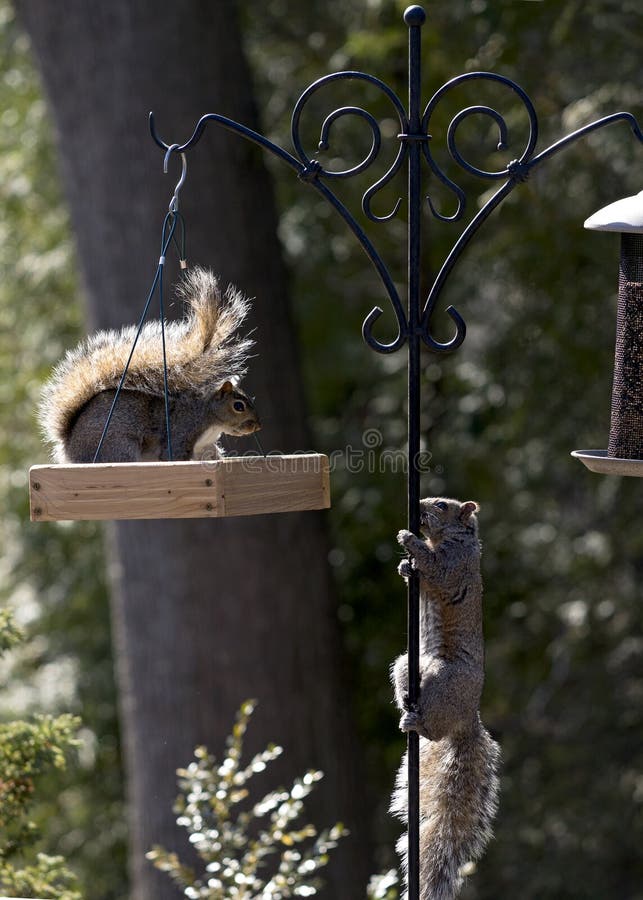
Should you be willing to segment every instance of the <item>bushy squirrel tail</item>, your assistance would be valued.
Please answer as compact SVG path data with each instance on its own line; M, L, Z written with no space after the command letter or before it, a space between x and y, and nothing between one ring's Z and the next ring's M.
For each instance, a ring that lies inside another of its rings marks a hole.
M195 266L188 271L176 292L186 305L186 316L181 320L164 323L169 392L174 395L187 392L204 397L210 396L227 380L237 381L245 374L252 340L236 333L249 311L249 301L231 285L222 293L216 276L207 270ZM104 330L88 337L66 355L57 366L43 391L39 414L40 424L46 440L59 447L65 443L74 420L82 407L98 393L117 388L129 356L136 333L136 326L128 326L120 330ZM163 397L164 387L161 325L159 320L148 322L143 326L122 388Z
M211 271L195 267L188 271L183 280L177 287L177 296L185 302L188 315L184 321L169 323L170 331L171 357L167 361L175 370L172 374L175 392L184 389L196 390L206 395L213 392L224 380L241 378L246 372L249 352L253 345L253 340L238 336L238 329L248 314L250 306L249 300L231 284L221 293L217 278Z
M478 717L472 729L454 738L445 738L439 741L420 740L420 900L453 900L463 882L467 865L479 859L492 836L492 824L498 805L500 747L492 738ZM390 810L406 820L407 789L406 760L402 762ZM407 837L403 835L397 845L406 870Z

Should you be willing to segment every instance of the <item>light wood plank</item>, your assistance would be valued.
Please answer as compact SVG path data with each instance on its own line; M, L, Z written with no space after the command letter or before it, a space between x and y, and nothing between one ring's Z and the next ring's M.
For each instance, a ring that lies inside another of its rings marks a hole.
M329 465L328 457L322 454L299 454L280 456L230 457L223 460L156 463L102 463L83 465L36 465L30 469L30 505L32 521L187 518L250 515L326 508L330 506Z

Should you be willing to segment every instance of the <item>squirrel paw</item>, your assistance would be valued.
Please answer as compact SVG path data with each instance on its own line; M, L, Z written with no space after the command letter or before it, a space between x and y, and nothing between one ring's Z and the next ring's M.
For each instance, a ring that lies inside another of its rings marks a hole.
M416 731L422 734L423 730L419 714L417 709L411 709L409 708L402 716L400 720L399 726L402 732Z
M405 578L409 578L414 570L412 563L412 561L408 559L403 559L400 563L397 570L400 575Z
M397 539L398 543L405 547L413 540L415 536L409 530L403 529L398 532Z
M421 736L427 739L431 739L423 722L417 706L408 704L409 707L400 720L399 726L402 731L406 733L413 731L417 732ZM408 696L405 701L408 703Z

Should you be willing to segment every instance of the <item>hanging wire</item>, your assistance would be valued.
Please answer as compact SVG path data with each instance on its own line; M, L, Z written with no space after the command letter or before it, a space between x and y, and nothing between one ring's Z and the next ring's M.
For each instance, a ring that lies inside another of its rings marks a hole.
M188 268L186 257L186 237L185 222L183 217L177 209L175 213L176 218L180 227L180 239L178 241L176 231L174 234L172 240L178 255L180 268L183 271Z
M256 432L254 434L254 438L257 444L260 454L264 457L266 457L266 453L264 450L260 440Z
M161 287L161 326L163 345L164 384L165 390L166 412L166 428L169 422L168 410L169 406L169 400L167 388L167 369L165 353L164 332L164 323L162 311L162 276L167 250L173 239L179 214L172 212L168 212L165 217L162 230L161 254L155 275L138 324L136 334L107 417L98 445L93 458L93 463L97 462L119 398L141 333L157 286ZM168 428L168 449L171 455L170 433Z
M180 244L175 234L172 241L178 252L181 271L187 269L187 265L185 247L185 222L179 212L179 193L186 179L187 171L187 162L185 153L181 153L182 168L181 175L174 189L173 195L169 204L169 211L179 217L179 221L181 228L181 237ZM172 152L178 149L179 144L173 144L168 149L165 155L163 166L164 173L167 173L168 169L169 159Z
M166 436L168 460L172 461L172 449L169 403L169 393L165 335L163 275L165 260L165 251L174 237L178 213L178 209L167 214L163 224L161 246L161 256L159 262L158 288L159 292L159 314L161 330L164 388L164 399L166 426ZM172 215L169 238L165 239L168 219Z
M185 221L179 211L179 194L187 176L187 163L185 154L181 153L182 168L181 175L175 186L163 224L161 235L161 250L157 268L136 332L134 340L107 417L99 442L92 461L97 462L128 372L135 349L144 325L155 290L159 290L159 312L162 348L166 433L168 460L172 460L172 449L170 420L168 374L165 333L163 275L167 250L173 243L178 254L181 271L187 269L186 254L186 236ZM178 149L179 144L173 144L168 148L164 159L163 169L166 174L171 153ZM180 227L180 241L176 237L177 223Z

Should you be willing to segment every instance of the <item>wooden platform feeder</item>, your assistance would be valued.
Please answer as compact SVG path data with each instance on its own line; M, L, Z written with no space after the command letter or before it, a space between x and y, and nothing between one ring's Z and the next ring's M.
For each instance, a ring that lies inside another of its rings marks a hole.
M194 518L212 518L321 509L330 507L329 458L322 454L308 454L231 457L215 461L112 463L53 465L35 465L30 470L30 512L32 521Z

